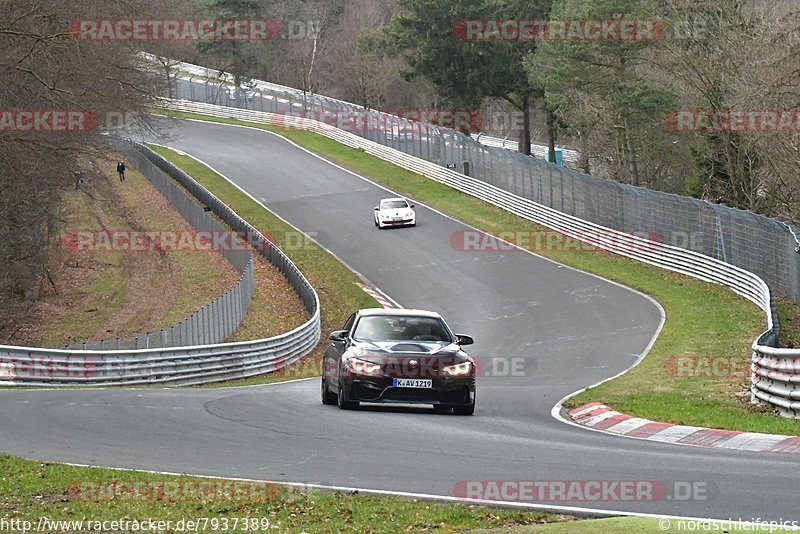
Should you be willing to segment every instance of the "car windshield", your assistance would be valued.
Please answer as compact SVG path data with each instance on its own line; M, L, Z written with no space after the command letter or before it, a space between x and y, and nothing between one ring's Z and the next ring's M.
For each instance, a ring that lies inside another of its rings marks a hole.
M400 317L394 316L367 316L361 318L356 325L353 338L360 341L428 341L435 342L439 341L452 342L453 338L442 320L438 318L407 316Z
M397 200L393 201L385 201L381 203L381 210L390 209L398 209L407 208L408 206L407 202L403 200Z

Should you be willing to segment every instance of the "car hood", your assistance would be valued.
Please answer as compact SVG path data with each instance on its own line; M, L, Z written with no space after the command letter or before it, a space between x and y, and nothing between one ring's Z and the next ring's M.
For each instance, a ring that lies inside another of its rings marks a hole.
M460 352L460 347L454 343L446 342L412 341L363 341L355 343L353 347L365 352L377 355L406 354L429 355L452 355Z

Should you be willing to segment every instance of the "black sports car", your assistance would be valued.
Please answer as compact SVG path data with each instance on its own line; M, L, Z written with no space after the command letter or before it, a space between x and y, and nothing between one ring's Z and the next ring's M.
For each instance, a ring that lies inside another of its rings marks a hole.
M436 411L472 416L475 406L475 361L460 348L474 342L470 336L453 334L440 315L429 311L399 309L363 309L351 315L343 329L330 334L331 343L324 353L321 387L323 404L338 404L340 409L354 409L362 402L431 404Z

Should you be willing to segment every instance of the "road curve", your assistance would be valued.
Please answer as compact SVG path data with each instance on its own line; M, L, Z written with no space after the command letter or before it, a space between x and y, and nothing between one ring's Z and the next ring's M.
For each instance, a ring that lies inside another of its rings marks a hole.
M481 376L478 381L478 405L475 417L437 416L427 409L375 408L347 413L320 404L317 380L235 389L0 391L0 450L23 457L88 464L412 492L450 496L459 480L651 480L664 482L669 490L676 481L706 484L706 499L608 502L559 502L571 506L700 517L789 519L798 516L795 494L800 477L795 457L693 448L623 439L576 428L551 418L550 409L563 395L626 369L649 343L660 322L660 310L651 301L626 289L524 252L463 252L451 247L451 236L467 227L426 208L418 207L418 228L380 231L372 226L371 209L387 192L306 152L276 136L256 130L189 121L175 121L168 144L204 160L285 219L309 234L404 306L440 310L454 328L477 338L472 353L486 360L523 358L525 370L517 376Z

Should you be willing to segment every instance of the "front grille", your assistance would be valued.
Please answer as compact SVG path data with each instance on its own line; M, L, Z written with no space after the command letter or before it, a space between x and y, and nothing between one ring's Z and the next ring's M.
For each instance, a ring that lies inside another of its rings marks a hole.
M383 398L386 400L414 402L437 402L439 399L439 395L437 391L433 389L411 388L390 388L386 390Z
M354 383L354 395L355 399L365 401L376 400L381 396L382 390L366 386L362 383Z

